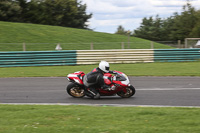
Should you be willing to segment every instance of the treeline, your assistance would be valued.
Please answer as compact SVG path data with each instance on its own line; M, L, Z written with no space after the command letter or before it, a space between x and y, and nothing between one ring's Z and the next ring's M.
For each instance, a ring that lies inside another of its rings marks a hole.
M86 4L81 4L83 3L79 0L1 0L0 3L0 21L18 22L29 23L41 24L48 25L53 25L66 27L70 27L83 29L87 29L88 27L87 23L88 21L92 16L92 14L87 14L86 11Z
M143 18L140 27L133 31L132 35L138 37L154 41L172 41L183 40L186 38L200 38L200 10L196 10L188 1L187 4L183 6L183 10L181 14L175 13L171 17L164 19L160 18L158 14L156 17ZM119 34L127 34L127 33L122 26L119 26L116 33Z

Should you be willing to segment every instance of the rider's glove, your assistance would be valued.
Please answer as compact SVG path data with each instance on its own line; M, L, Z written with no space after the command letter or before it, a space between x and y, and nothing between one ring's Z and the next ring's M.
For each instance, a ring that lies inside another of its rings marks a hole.
M109 71L109 73L113 74L117 74L117 72L113 71Z

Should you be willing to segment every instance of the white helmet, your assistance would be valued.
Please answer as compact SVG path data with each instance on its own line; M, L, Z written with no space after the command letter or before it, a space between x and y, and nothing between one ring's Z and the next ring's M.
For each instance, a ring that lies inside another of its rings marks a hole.
M109 71L109 63L105 61L101 61L99 64L99 67L103 72L108 73Z

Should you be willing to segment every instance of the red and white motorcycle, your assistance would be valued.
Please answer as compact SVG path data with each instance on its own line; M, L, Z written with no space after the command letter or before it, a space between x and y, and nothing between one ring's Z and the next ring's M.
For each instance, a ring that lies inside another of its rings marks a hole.
M113 75L109 73L105 73L104 76L104 80L105 84L111 87L111 90L105 90L100 88L96 88L102 97L103 96L112 96L117 95L123 98L128 98L134 95L136 91L134 87L130 84L130 82L128 78L124 73L117 71L112 71L116 74ZM69 95L76 98L81 98L85 96L84 90L88 88L85 88L85 87L83 83L83 78L85 75L85 73L81 71L79 71L67 75L67 79L71 82L67 87L66 90Z

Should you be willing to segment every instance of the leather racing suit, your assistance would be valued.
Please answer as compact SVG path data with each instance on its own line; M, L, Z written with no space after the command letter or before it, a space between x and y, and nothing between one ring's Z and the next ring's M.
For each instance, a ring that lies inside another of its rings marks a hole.
M86 89L86 95L92 98L99 98L100 96L99 92L94 88L101 88L103 89L110 88L109 86L104 83L103 74L104 74L102 70L98 67L94 69L90 72L84 76L83 81L84 84Z

